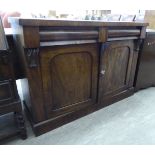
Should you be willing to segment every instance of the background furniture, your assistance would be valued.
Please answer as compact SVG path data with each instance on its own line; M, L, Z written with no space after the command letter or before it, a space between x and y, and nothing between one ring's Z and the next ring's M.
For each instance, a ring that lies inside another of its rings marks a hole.
M139 58L139 64L137 68L137 77L135 85L136 85L136 90L143 89L151 86L155 86L155 31L153 30L147 30L146 37L142 46L142 50L141 54Z
M14 33L14 37L18 50L18 55L20 58L23 74L23 79L21 80L27 115L31 122L33 128L36 135L39 135L51 130L73 120L120 100L133 94L134 92L134 81L136 65L139 52L139 48L145 36L146 23L126 22L118 22L76 21L32 19L11 18L10 20Z
M5 28L10 28L11 26L9 22L8 21L8 17L20 17L21 13L16 11L10 12L6 12L0 11L0 16L2 20L3 26Z
M18 95L14 73L13 66L12 52L9 48L8 43L7 45L7 40L5 36L4 31L1 20L0 21L0 117L0 140L7 138L11 136L19 134L23 140L24 139L27 137L26 132L22 110L21 102ZM12 123L13 119L12 119L14 116L17 128L16 126L15 128L15 124ZM11 118L11 122L10 119L7 118Z

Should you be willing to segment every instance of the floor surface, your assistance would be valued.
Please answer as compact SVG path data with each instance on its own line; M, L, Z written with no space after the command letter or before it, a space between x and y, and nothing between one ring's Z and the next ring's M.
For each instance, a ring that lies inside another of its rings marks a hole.
M82 144L108 144L106 145L113 144L130 144L155 144L155 88L151 88L143 90L136 93L132 96L109 106L98 111L81 118L49 132L38 137L35 137L28 123L27 125L28 135L28 139L22 140L17 137L9 140L4 143L6 144L20 145L23 144L27 145L40 144L56 144L60 145L62 144L66 145L69 144L73 145L78 144L84 145Z

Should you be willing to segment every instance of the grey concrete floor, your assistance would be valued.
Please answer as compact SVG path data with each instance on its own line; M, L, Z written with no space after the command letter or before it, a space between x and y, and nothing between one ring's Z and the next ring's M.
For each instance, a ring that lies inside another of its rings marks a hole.
M65 125L38 137L35 137L28 123L27 125L28 133L28 139L24 140L17 138L12 139L4 144L22 145L45 144L47 145L50 144L55 144L59 145L63 144L65 145L69 144L73 145L78 144L84 145L82 144L108 144L106 145L115 144L130 144L146 144L144 145L151 144L155 144L155 88L154 87L139 91L132 96L100 110Z

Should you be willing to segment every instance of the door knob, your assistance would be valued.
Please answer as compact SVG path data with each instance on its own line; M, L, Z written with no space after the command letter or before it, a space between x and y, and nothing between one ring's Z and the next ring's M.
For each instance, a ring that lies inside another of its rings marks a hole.
M105 73L105 70L101 70L100 74L101 74L102 77Z

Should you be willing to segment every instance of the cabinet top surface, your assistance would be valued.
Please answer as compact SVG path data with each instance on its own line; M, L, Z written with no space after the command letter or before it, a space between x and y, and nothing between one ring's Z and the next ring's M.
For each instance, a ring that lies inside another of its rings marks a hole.
M55 19L57 20L49 19L27 18L16 18L12 17L10 18L9 19L10 23L14 23L25 26L100 26L98 27L105 26L148 26L148 23L140 22L120 22L122 21L111 22L107 21L109 22L94 20L93 21L87 20L69 20Z

